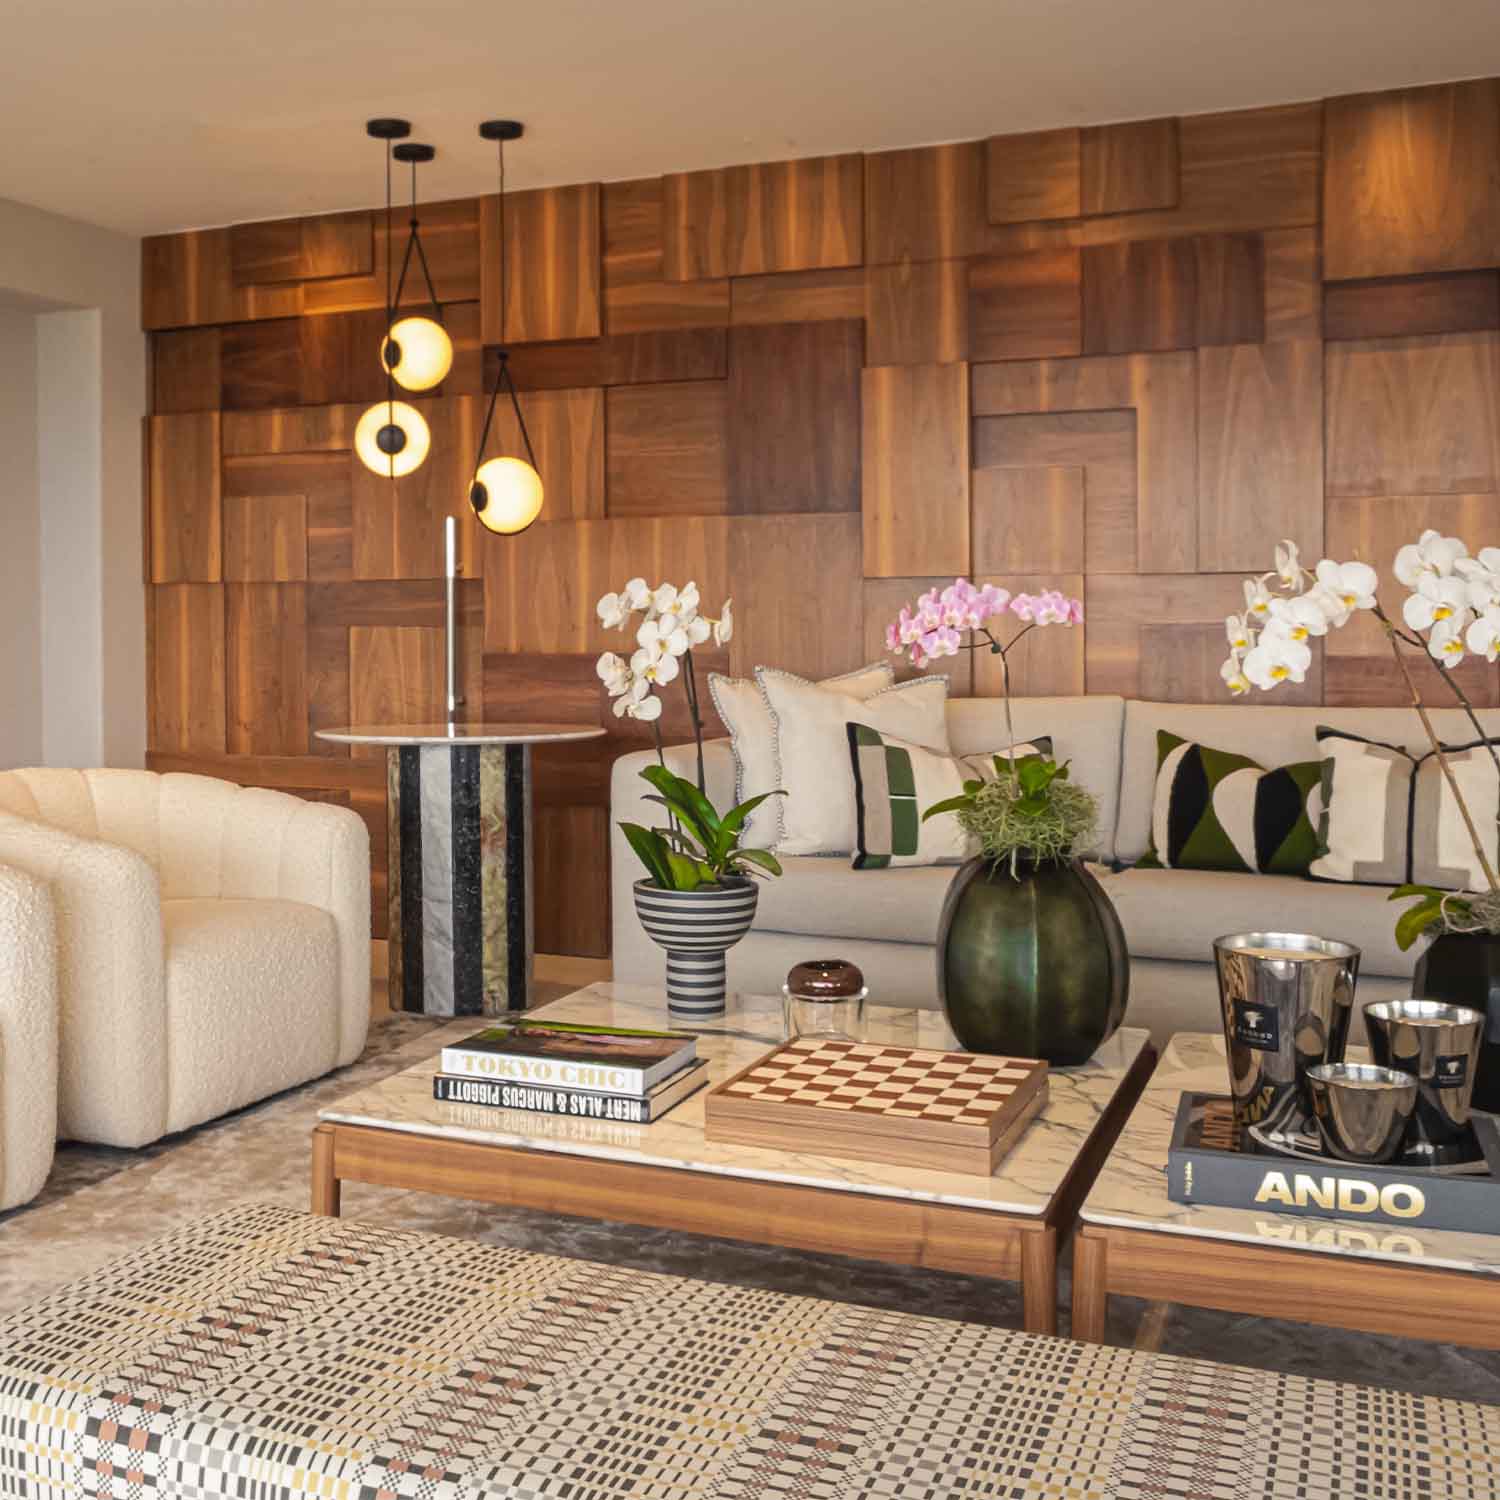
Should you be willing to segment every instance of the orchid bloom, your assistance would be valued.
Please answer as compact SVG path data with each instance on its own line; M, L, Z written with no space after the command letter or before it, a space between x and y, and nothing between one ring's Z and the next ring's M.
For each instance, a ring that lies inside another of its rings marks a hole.
M1468 585L1459 577L1425 574L1418 579L1416 591L1405 599L1402 612L1405 622L1411 630L1422 631L1452 622L1455 630L1461 630L1469 620Z
M1458 665L1465 657L1464 623L1460 617L1451 617L1443 620L1433 626L1428 638L1428 653L1444 667L1450 669Z
M630 717L646 722L654 721L660 718L663 706L661 699L650 692L648 683L643 678L637 678L630 691L615 702L614 711L617 717Z
M1267 574L1255 579L1245 579L1243 585L1246 617L1262 624L1269 613L1272 596L1267 586L1268 579L1273 575Z
M1483 655L1491 664L1500 659L1500 606L1492 605L1467 627L1465 639L1468 650L1478 655Z
M1467 557L1467 547L1460 539L1444 537L1436 530L1430 529L1422 532L1416 544L1407 544L1399 549L1393 562L1393 572L1398 581L1409 588L1416 588L1421 578L1430 576L1444 579L1451 574L1459 560Z
M638 681L657 686L665 685L676 679L681 669L677 655L668 653L659 645L655 647L643 647L632 654L630 662L630 670Z
M720 617L712 623L713 638L716 646L722 647L728 644L732 638L733 632L732 599L726 599Z
M961 576L943 588L930 588L901 610L885 631L885 645L893 652L907 652L913 666L920 669L935 659L986 646L1003 654L1024 631L1015 632L1010 642L998 641L985 623L1008 612L1028 628L1054 624L1070 625L1083 623L1083 602L1051 589L1037 595L1016 594L996 584L977 585ZM964 642L965 632L980 632L979 638Z
M1250 630L1243 615L1232 614L1225 616L1225 627L1226 637L1231 653L1231 662L1237 663L1252 646L1253 642Z
M1454 572L1465 580L1467 592L1467 604L1476 614L1481 613L1500 601L1500 548L1486 547L1481 549L1477 557L1458 559L1454 565Z
M1239 659L1233 655L1221 665L1220 675L1232 694L1241 696L1250 691L1252 685L1244 673Z
M637 633L637 645L648 652L661 651L675 657L680 656L689 649L690 644L686 629L667 615L656 619L647 619L640 627Z
M600 656L596 664L596 670L610 697L617 697L626 692L630 686L632 678L629 666L619 655L613 652L606 652Z
M1266 632L1247 654L1242 665L1243 675L1257 687L1268 689L1284 681L1302 683L1311 661L1311 649L1303 642Z
M1367 564L1355 561L1340 564L1332 559L1323 559L1317 566L1315 574L1318 584L1338 601L1342 610L1350 612L1375 608L1378 577L1374 569Z
M596 612L603 626L608 629L623 628L632 613L621 594L611 592L602 596L596 606Z
M1329 629L1329 618L1317 600L1307 594L1287 598L1277 598L1272 601L1269 617L1265 626L1266 633L1282 636L1298 641L1305 641L1311 636L1324 636Z
M1275 573L1282 585L1288 589L1298 589L1303 582L1304 572L1300 564L1298 548L1295 543L1287 538L1275 546L1274 555Z
M652 602L657 616L664 622L670 621L685 628L697 616L700 599L698 587L694 581L690 581L680 592L669 584L662 585L653 596Z

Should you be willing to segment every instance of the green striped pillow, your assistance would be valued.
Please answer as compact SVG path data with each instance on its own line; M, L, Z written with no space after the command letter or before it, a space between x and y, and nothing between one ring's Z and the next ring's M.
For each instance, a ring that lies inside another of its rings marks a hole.
M886 735L865 725L849 721L847 728L855 787L856 839L853 867L861 870L961 862L975 853L974 845L952 814L922 822L922 813L935 803L962 794L964 781L994 778L993 754L1006 755L1005 750L956 758ZM1015 746L1016 758L1032 754L1052 755L1051 740L1043 737Z

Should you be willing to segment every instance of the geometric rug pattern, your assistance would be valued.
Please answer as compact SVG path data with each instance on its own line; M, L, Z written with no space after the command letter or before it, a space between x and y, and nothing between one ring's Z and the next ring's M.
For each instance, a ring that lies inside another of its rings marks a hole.
M117 1500L294 1500L658 1500L947 1500L951 1497L1291 1500L1333 1495L1493 1500L1500 1467L1500 1407L1361 1388L622 1268L251 1205L202 1220L0 1321L0 1495L42 1500L91 1495Z

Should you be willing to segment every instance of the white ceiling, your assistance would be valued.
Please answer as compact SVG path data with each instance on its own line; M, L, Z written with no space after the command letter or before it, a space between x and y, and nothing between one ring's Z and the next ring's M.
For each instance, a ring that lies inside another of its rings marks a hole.
M361 129L370 114L404 114L440 152L420 183L424 199L465 195L493 188L494 152L474 134L478 119L504 114L526 121L528 138L507 154L513 186L616 179L727 163L934 142L1066 124L1201 112L1500 72L1500 4L1495 0L659 0L100 0L0 0L0 195L137 234L372 204L382 196L380 151Z

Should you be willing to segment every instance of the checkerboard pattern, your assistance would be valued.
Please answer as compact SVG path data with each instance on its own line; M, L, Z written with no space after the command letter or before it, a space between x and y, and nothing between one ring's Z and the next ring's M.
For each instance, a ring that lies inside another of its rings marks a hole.
M776 1051L738 1079L723 1086L723 1092L745 1100L797 1104L850 1113L984 1125L1008 1107L1017 1092L1046 1070L1036 1061L952 1053L832 1040L802 1039Z
M1332 1495L1388 1500L1493 1500L1500 1466L1500 1408L1344 1386L621 1269L258 1207L239 1208L158 1243L0 1323L0 1495L30 1499L205 1500L209 1498L346 1500L916 1500L1052 1496L1080 1500L1303 1500Z

